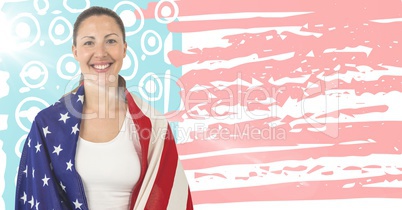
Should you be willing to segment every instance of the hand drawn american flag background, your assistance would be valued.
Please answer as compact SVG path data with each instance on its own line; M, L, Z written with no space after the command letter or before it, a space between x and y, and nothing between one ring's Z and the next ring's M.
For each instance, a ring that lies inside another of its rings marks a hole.
M143 78L162 76L165 80L159 80L164 88L163 99L154 100L166 114L176 136L178 149L191 189L195 209L352 209L400 209L402 205L402 149L401 144L402 114L400 110L402 100L402 0L396 0L199 0L127 1L122 2L68 1L57 3L46 1L23 1L5 0L0 6L24 8L24 13L12 19L39 20L44 36L49 28L49 35L63 37L64 42L53 37L52 41L35 39L33 47L37 53L23 53L14 61L9 53L0 59L1 86L0 93L2 105L11 111L0 110L0 130L7 135L0 135L0 208L13 206L13 185L18 159L18 153L29 123L22 127L18 122L17 108L27 99L43 103L44 91L50 91L52 99L45 99L50 105L62 95L60 86L77 73L74 69L55 73L52 69L73 65L68 53L71 36L67 26L65 31L57 30L57 23L71 25L81 8L96 4L113 8L122 16L126 25L128 16L121 8L134 8L137 21L127 21L137 25L140 19L155 20L165 25L153 28L145 24L149 30L139 30L128 35L129 39L142 41L139 45L132 44L125 73L140 69L135 77L124 75L131 85L144 82ZM8 87L26 82L22 73L15 73L10 69L24 69L27 64L48 67L52 81L19 89ZM53 50L58 60L40 58L39 54L49 53L48 47L61 50ZM145 35L154 36L153 41L148 40L148 48L155 47L155 40L161 48L150 50L143 49ZM0 10L6 14L15 14L14 10ZM27 118L40 109L31 109ZM28 11L22 4L31 6L32 13ZM160 57L158 61L152 60L152 55ZM27 97L34 94L40 99ZM43 59L39 62L27 58ZM17 123L10 119L15 116ZM163 72L146 73L159 70Z
M288 208L327 209L376 207L398 208L402 206L402 191L401 136L398 131L402 128L402 115L399 109L402 103L402 67L401 63L402 11L402 1L326 0L303 1L291 0L278 1L269 0L232 1L228 0L176 1L179 11L178 21L167 24L169 31L182 34L182 49L169 52L170 61L176 66L182 66L182 75L177 83L181 89L181 111L168 114L172 121L179 121L179 152L191 186L194 202L199 209L279 209ZM145 17L153 17L155 4L150 4Z

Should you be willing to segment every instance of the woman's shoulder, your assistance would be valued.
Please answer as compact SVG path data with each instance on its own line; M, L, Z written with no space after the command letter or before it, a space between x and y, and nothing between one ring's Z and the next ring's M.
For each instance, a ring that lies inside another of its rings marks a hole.
M44 122L42 121L50 122L59 121L60 118L64 115L68 116L69 117L68 115L70 115L66 104L67 98L71 97L71 93L69 94L63 95L62 97L51 105L45 108L38 112L35 118L35 122L36 121Z
M137 95L133 93L130 93L135 103L138 107L143 113L145 115L149 118L151 119L155 119L166 120L165 116L155 108L149 103L144 100Z

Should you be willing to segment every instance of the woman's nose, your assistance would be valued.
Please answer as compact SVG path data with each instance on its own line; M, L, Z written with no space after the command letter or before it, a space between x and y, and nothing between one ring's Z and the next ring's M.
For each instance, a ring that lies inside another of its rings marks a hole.
M98 57L105 57L107 54L107 50L104 44L98 44L95 49L95 56Z

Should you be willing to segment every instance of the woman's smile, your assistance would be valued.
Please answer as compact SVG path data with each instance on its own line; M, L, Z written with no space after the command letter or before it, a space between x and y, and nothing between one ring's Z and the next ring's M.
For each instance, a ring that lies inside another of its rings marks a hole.
M103 73L109 71L111 68L113 63L99 63L95 64L92 64L90 65L94 70L95 71L99 73Z

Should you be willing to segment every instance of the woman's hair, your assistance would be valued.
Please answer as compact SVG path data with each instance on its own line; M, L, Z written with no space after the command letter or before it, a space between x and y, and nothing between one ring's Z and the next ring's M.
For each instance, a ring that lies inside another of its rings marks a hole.
M102 7L97 6L93 6L83 11L77 18L74 24L73 33L73 45L76 46L76 42L77 34L79 28L82 22L86 19L92 16L98 16L105 15L111 17L115 20L119 27L123 35L123 40L125 44L126 42L125 30L124 25L122 20L117 14L117 13L110 9ZM124 90L126 87L126 83L125 79L121 76L119 74L118 81L119 89L121 94L124 96ZM80 85L82 84L83 80L84 79L82 73L81 76L80 81ZM78 88L77 86L72 92L75 92Z
M73 45L76 46L76 42L77 34L79 28L82 22L86 19L92 16L98 16L105 15L113 18L116 22L121 30L121 31L123 35L123 40L125 44L126 41L124 24L122 20L113 10L107 8L96 6L94 6L87 9L80 14L77 18L74 24L73 33Z

